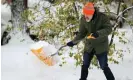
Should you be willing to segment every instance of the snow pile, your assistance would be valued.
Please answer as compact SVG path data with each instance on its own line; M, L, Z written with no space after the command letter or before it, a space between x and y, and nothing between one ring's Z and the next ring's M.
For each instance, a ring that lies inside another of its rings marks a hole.
M33 44L32 44L30 49L32 52L32 53L36 53L36 52L33 51L36 51L42 48L44 49L40 52L39 53L37 52L37 55L38 55L44 58L49 56L57 52L57 50L52 44L51 46L48 42L42 41L38 41L40 42L37 42ZM57 55L50 57L52 58L52 62L50 62L54 65L58 63L59 61L59 59Z
M48 42L42 41L38 41L40 42L37 42L31 45L31 49L38 49L42 47L43 47L43 51L48 55L54 54L57 50L54 46L50 45Z
M12 32L10 33L11 37L11 38L8 44L6 45L17 45L30 44L35 42L32 40L31 39L28 35L29 34L24 33L20 31L21 32L16 31L18 32Z

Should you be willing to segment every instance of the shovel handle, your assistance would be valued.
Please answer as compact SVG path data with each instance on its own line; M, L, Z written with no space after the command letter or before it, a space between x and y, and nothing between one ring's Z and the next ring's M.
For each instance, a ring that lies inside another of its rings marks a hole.
M65 46L61 46L58 50L58 51L67 46L68 45L63 45Z
M59 50L60 50L68 45L64 45L60 47L57 51L57 52L49 56L54 56L54 55L58 54Z

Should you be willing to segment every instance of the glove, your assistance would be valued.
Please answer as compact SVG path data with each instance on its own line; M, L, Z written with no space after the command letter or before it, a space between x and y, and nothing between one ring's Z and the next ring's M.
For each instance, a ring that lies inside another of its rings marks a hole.
M100 36L99 35L96 31L96 33L92 33L92 36L96 38Z
M95 39L100 36L99 35L96 31L96 33L91 33L88 37L88 39Z
M67 46L72 47L75 45L72 41L71 41L67 43Z

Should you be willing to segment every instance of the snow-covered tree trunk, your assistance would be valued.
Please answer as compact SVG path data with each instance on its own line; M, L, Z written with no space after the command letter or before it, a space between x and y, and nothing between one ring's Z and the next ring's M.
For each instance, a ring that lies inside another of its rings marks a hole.
M12 15L12 19L11 17L13 26L13 31L16 32L22 30L20 31L25 32L27 27L26 26L25 20L22 18L22 14L25 9L26 9L25 2L24 1L26 0L12 0L11 9Z

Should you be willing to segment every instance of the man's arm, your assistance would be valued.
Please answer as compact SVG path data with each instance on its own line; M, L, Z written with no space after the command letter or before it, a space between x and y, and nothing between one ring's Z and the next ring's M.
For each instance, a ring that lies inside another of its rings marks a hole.
M85 27L84 23L85 23L83 19L83 16L80 21L80 26L79 24L80 28L79 26L79 32L78 33L72 42L75 44L79 43L86 35L87 33L87 29Z
M97 32L99 36L99 37L108 36L112 31L112 26L110 22L108 17L105 15L104 15L103 19L101 20L103 20L101 24L102 24L103 29L97 31Z

